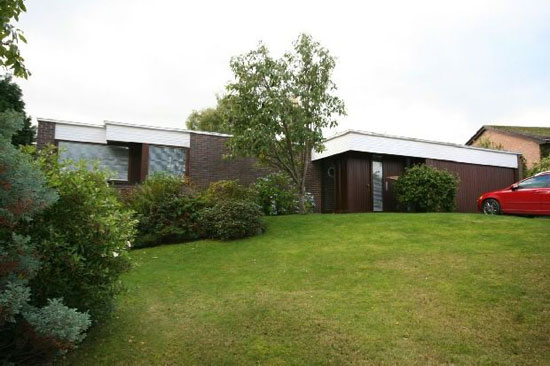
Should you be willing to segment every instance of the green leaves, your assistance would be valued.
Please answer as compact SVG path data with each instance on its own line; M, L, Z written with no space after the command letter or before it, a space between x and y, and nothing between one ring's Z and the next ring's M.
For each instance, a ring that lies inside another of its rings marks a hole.
M230 65L234 75L234 81L226 86L228 93L226 97L230 117L228 121L233 135L229 143L233 155L256 156L262 163L287 173L299 189L302 204L305 191L305 178L308 169L311 150L321 151L323 147L323 129L337 126L336 116L345 115L345 107L343 101L333 94L337 88L331 78L335 63L329 51L316 42L309 35L301 34L293 45L293 50L284 54L280 59L273 58L265 45L260 44L257 49L231 59Z
M397 200L402 208L418 212L424 212L453 211L455 207L455 198L459 181L454 175L444 170L440 170L423 164L421 165L416 165L406 170L405 174L398 179L395 185Z
M12 71L16 77L28 78L31 74L26 68L24 64L24 59L21 54L19 48L20 42L27 43L22 31L11 24L12 20L18 21L21 13L27 11L23 0L0 0L0 50L0 66Z

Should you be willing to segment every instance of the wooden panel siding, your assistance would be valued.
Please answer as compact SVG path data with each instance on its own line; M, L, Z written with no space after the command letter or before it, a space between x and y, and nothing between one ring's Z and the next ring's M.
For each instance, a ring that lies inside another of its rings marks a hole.
M398 177L403 175L405 168L406 162L406 158L400 157L389 156L382 159L383 166L384 188L383 186L384 192L383 196L384 202L384 212L397 212L398 208L394 190L395 179L388 179L388 177Z
M371 159L367 154L355 153L347 154L347 206L347 212L365 212L372 211L371 175Z
M480 165L468 164L430 159L426 159L426 164L440 169L445 169L459 176L460 182L457 194L457 211L462 212L477 212L476 199L483 193L494 190L503 188L515 182L516 169Z

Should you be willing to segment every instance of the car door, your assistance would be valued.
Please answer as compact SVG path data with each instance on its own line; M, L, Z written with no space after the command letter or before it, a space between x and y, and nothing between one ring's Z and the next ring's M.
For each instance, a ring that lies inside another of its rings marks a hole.
M544 215L550 215L550 174L549 174L542 176L545 182L545 186L539 189L537 194L538 194L540 201L540 213Z
M541 199L542 189L546 187L546 180L545 176L536 176L524 180L514 186L512 186L510 190L502 194L502 211L509 213L513 213L536 214L541 212L542 208Z

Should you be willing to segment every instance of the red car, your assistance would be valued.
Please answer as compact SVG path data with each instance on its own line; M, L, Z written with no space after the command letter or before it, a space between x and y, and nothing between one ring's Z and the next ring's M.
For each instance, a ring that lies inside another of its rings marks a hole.
M534 215L550 215L550 171L547 171L525 179L506 188L486 193L480 196L477 201L477 206L479 210L486 214L497 215L502 213Z

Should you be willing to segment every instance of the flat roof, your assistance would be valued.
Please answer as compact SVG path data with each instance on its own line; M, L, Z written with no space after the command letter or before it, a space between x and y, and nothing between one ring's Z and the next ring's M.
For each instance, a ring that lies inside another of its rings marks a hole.
M521 153L475 147L458 144L407 137L390 135L358 130L347 130L336 134L324 140L325 150L318 152L312 151L312 160L318 160L350 151L354 151L385 155L391 155L456 162L462 163L513 168L518 168L518 157Z
M78 122L74 121L62 120L46 118L38 117L37 118L38 121L50 122L58 124L62 124L80 126L100 128L105 128L106 125L111 125L131 127L152 130L165 131L169 131L187 133L192 133L206 135L225 137L230 137L233 135L221 133L206 131L202 131L183 129L170 127L154 126L114 121L105 120L99 124Z
M329 137L324 140L325 142L339 137L348 134L353 133L362 135L373 136L395 139L417 142L419 142L461 148L475 150L494 152L517 155L523 155L519 152L514 152L502 150L489 149L485 148L471 146L460 144L430 140L408 137L400 136L396 135L384 134L360 130L348 129L342 132L337 133Z

